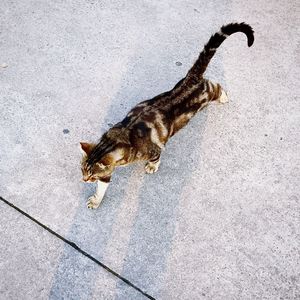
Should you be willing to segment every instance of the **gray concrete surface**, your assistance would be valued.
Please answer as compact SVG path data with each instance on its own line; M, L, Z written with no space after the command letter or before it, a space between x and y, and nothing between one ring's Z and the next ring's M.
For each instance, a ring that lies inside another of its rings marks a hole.
M145 299L139 292L123 283L118 284L118 280L113 276L68 245L53 236L39 226L0 201L0 213L1 221L0 234L1 238L0 249L1 256L0 265L0 299L112 299L116 296L122 299ZM93 280L97 280L102 283L95 286ZM69 263L67 264L61 264L61 260Z
M157 299L300 299L300 280L299 129L300 122L299 99L299 4L295 1L237 1L233 0L195 1L64 1L17 1L3 0L0 7L0 160L0 195L63 236L67 238ZM81 183L79 141L94 141L113 123L119 121L133 105L172 87L188 70L206 41L220 26L232 21L244 21L252 25L255 31L255 42L252 48L247 47L245 37L240 34L230 37L220 48L207 71L207 77L221 83L228 92L230 102L225 105L212 105L198 116L167 145L159 172L152 176L144 176L142 164L118 170L102 205L97 211L88 211L85 206L86 199L95 188ZM0 236L1 299L141 299L142 295L121 283L77 252L1 203Z

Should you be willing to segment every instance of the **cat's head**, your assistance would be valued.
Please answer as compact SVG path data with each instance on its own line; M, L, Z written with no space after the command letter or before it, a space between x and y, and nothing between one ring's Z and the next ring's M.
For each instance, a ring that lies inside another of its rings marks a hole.
M123 134L120 129L115 128L111 128L108 132L103 135L99 143L97 144L81 142L81 149L83 153L83 157L81 162L81 166L83 178L83 181L88 182L94 182L97 180L105 181L105 182L109 181L112 174L116 166L120 164L121 160L122 162L126 151L126 142Z
M98 180L105 181L109 181L112 173L115 167L115 163L111 157L110 153L108 153L102 157L91 163L89 159L92 152L95 148L97 144L82 142L80 143L83 155L81 163L81 168L84 182L94 182Z

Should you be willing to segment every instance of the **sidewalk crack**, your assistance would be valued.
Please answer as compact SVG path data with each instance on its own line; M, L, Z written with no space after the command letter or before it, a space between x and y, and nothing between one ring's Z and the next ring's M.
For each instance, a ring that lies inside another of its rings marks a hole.
M78 245L71 241L65 238L50 228L34 218L24 211L13 204L2 197L0 195L0 200L14 209L38 225L52 234L65 243L72 247L77 251L103 268L108 272L136 290L142 294L149 299L155 300L155 298L151 296L132 283L132 282L127 279L94 257L80 248Z

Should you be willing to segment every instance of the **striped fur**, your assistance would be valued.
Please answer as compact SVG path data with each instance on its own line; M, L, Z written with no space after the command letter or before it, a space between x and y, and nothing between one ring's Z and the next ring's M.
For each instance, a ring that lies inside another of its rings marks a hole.
M208 64L218 48L227 37L236 32L242 32L247 36L249 48L254 42L253 29L245 23L233 23L225 26L221 27L220 31L216 33L211 37L196 61L185 77L176 84L174 88L151 99L140 103L133 108L122 121L118 123L104 134L101 138L98 144L81 143L81 147L85 154L82 161L82 169L84 181L91 182L98 181L109 182L114 169L116 167L143 160L147 161L145 168L147 173L151 173L156 172L160 162L160 154L168 140L172 136L188 123L195 114L206 106L212 101L217 100L222 103L227 102L227 97L221 86L202 77Z

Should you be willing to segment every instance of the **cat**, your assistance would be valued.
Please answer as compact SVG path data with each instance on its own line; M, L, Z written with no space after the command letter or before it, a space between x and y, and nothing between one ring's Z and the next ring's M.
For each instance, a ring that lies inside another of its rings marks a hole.
M124 166L137 161L146 161L145 168L146 173L153 173L157 171L160 163L160 155L168 140L172 136L188 123L191 118L199 111L203 109L209 102L217 100L221 103L225 103L228 101L226 93L218 83L214 83L204 78L203 75L209 63L217 49L228 36L237 32L243 32L247 37L248 47L252 46L254 39L254 32L251 26L245 23L232 23L221 27L220 31L211 36L211 37L196 61L185 77L178 82L171 90L161 94L149 100L144 101L136 105L127 115L123 120L112 127L103 135L97 144L81 142L81 148L84 154L82 160L81 165L84 182L96 182L97 186L96 193L88 199L87 207L91 209L97 208L101 202L108 186L115 167L120 166Z

